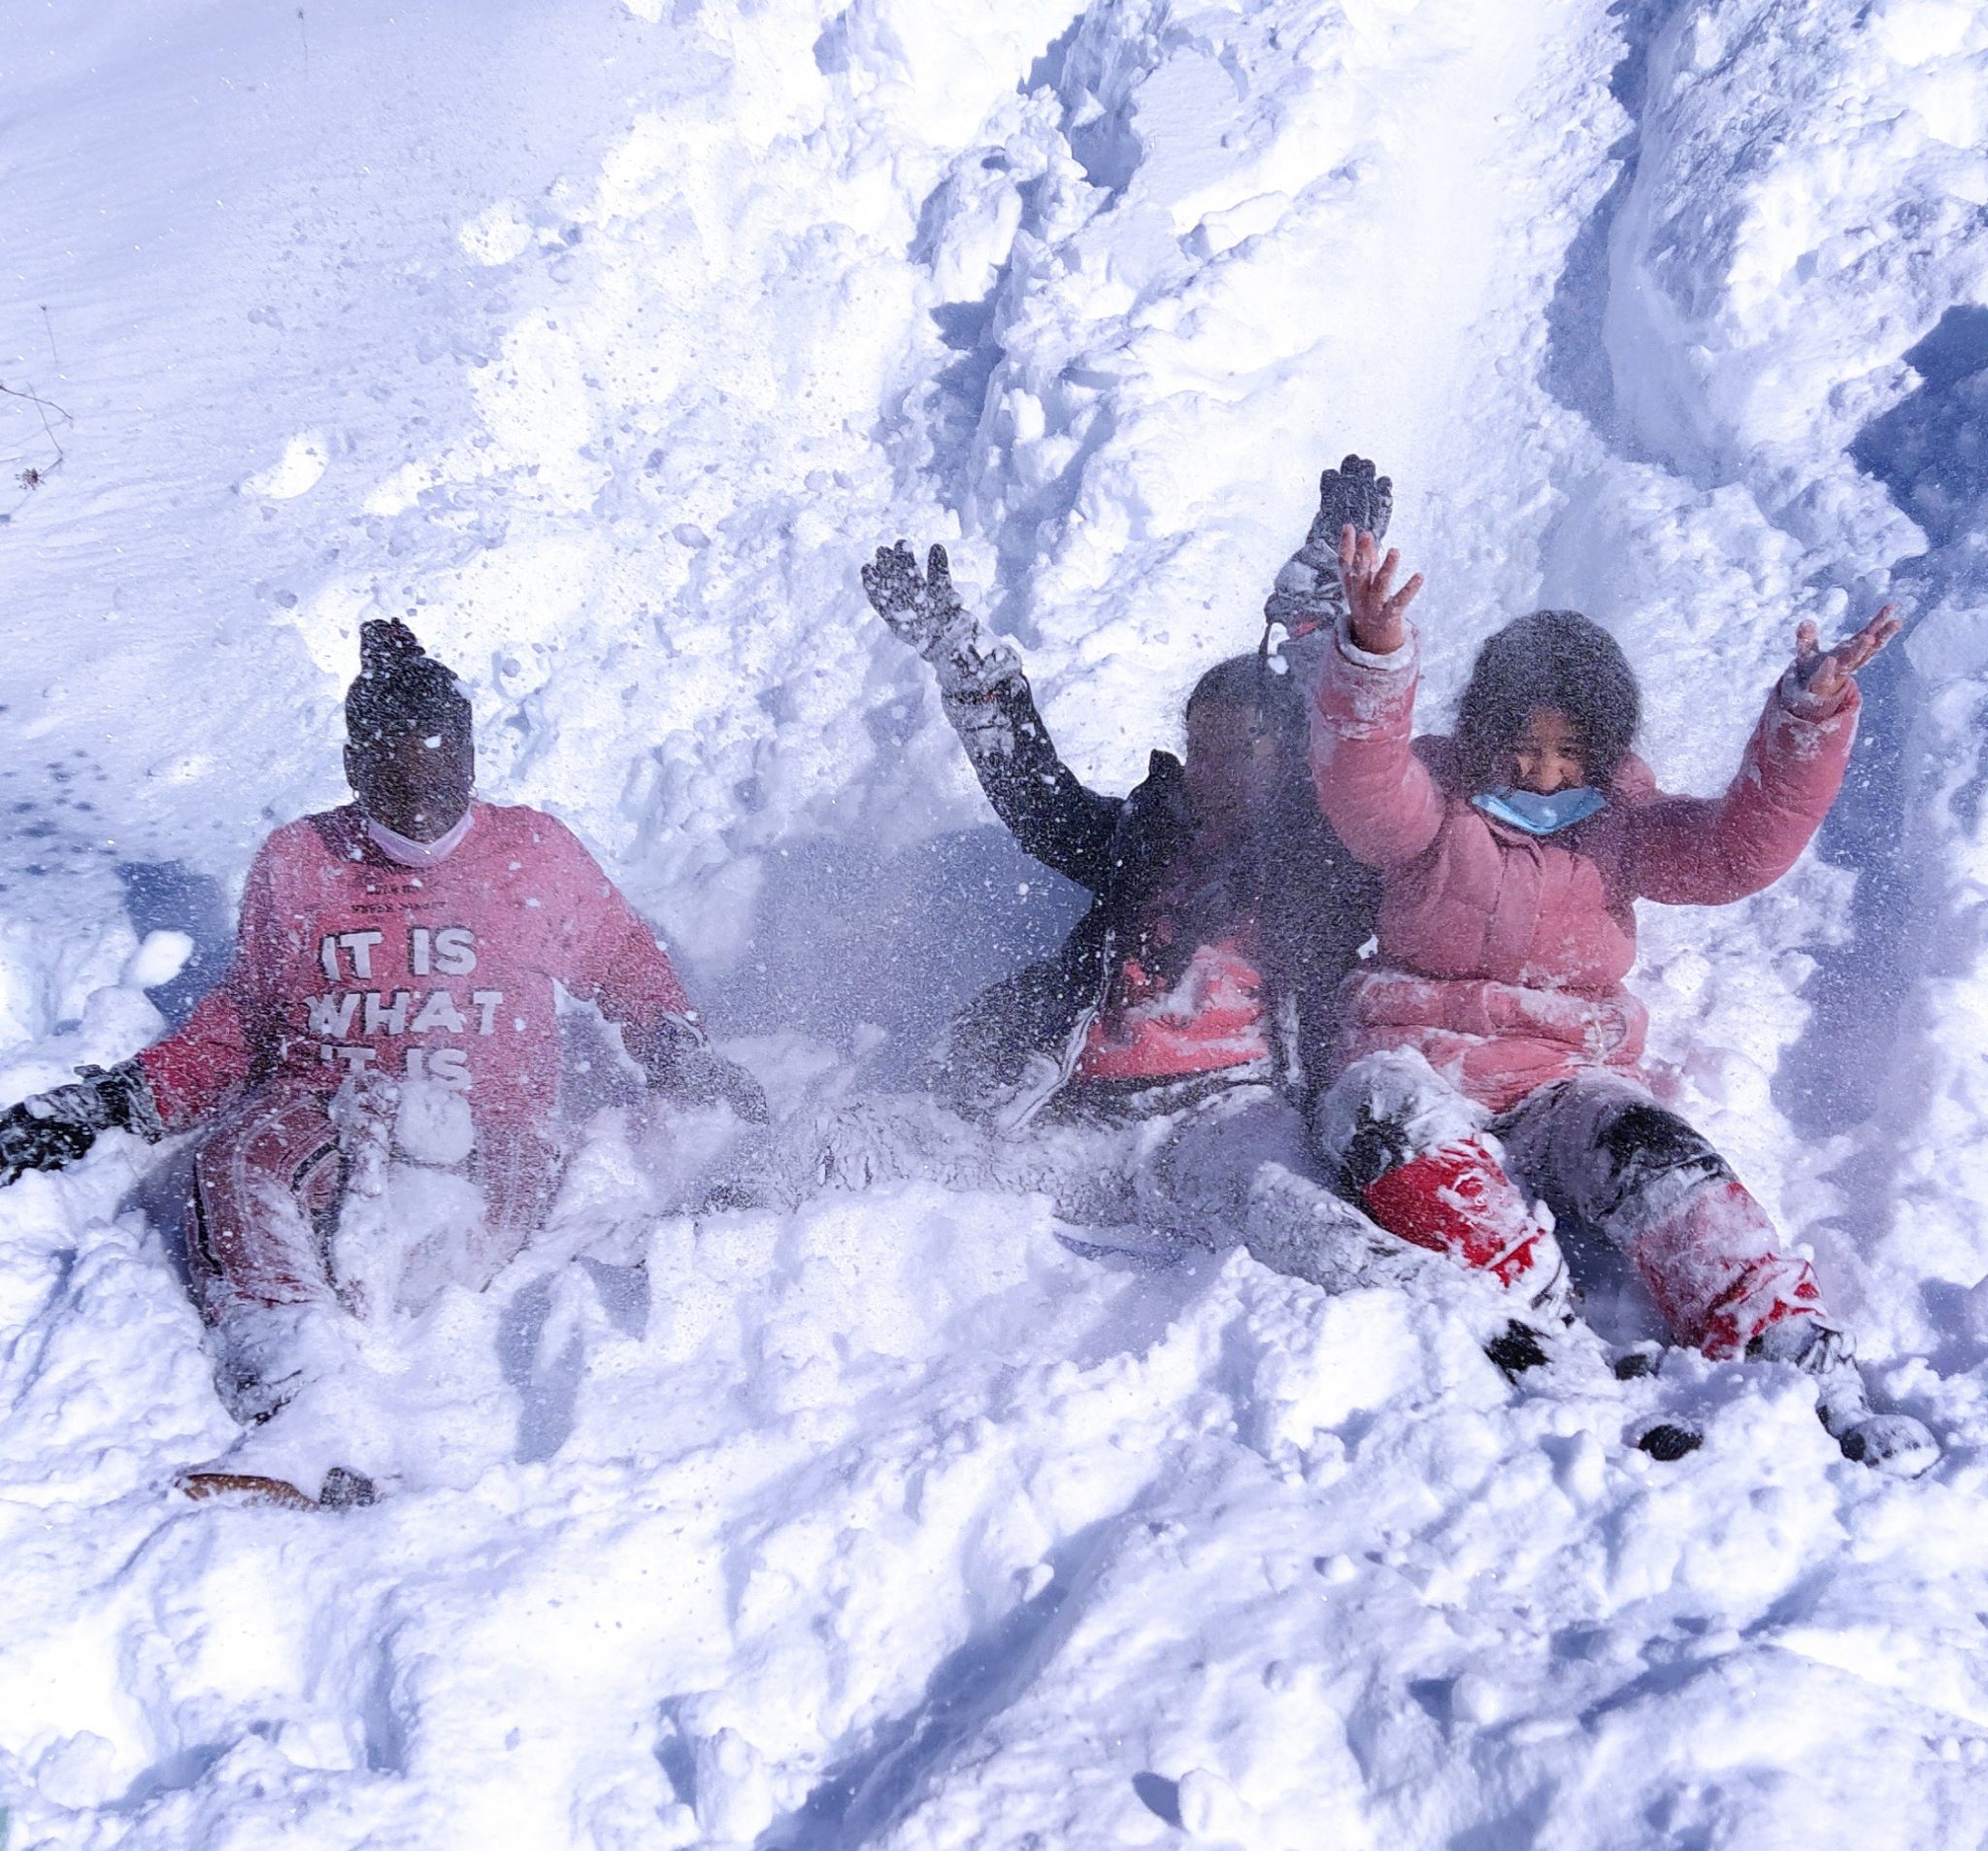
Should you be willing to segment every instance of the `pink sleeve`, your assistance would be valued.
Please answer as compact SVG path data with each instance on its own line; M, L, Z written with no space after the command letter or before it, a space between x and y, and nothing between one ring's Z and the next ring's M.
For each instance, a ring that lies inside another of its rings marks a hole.
M1347 849L1361 862L1382 869L1414 859L1433 843L1445 814L1445 803L1429 771L1412 749L1410 732L1418 673L1415 632L1391 656L1373 655L1352 645L1342 620L1335 645L1327 648L1318 685L1310 732L1310 761L1320 807Z
M1711 800L1657 795L1634 810L1630 844L1630 879L1634 893L1665 904L1712 905L1729 903L1765 889L1789 870L1819 828L1840 788L1856 730L1860 699L1854 691L1837 714L1815 721L1791 711L1777 684L1747 744L1739 772L1722 797Z
M250 867L240 910L236 953L228 971L177 1032L141 1052L138 1058L163 1125L176 1132L212 1115L252 1078L260 1064L274 1053L277 1041L263 961L275 944L276 909L272 846L266 841Z
M701 1040L688 999L671 962L647 927L580 842L569 834L573 965L560 978L572 996L595 1004L609 1020L622 1027L629 1055L646 1066L649 1056L680 1042L685 1034Z

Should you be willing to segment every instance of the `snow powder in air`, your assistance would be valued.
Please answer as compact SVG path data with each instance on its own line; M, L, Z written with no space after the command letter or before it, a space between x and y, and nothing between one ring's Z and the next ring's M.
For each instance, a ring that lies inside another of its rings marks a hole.
M474 692L482 787L571 821L660 931L719 1036L791 1112L897 1074L953 1005L1059 937L1074 900L992 825L925 678L867 610L856 570L878 544L944 541L976 606L1022 650L1059 745L1089 781L1128 789L1208 663L1256 644L1263 597L1310 518L1319 468L1357 448L1396 479L1395 538L1430 581L1418 608L1432 721L1493 627L1535 606L1577 606L1610 626L1645 678L1645 755L1674 788L1717 789L1806 616L1833 634L1896 596L1914 630L1866 679L1866 731L1842 804L1794 875L1742 907L1645 914L1640 973L1667 1082L1816 1266L1885 1394L1941 1437L1942 1465L1903 1485L1841 1459L1793 1372L1671 1356L1658 1377L1617 1382L1606 1348L1640 1335L1634 1299L1596 1282L1597 1336L1512 1386L1446 1307L1384 1290L1332 1299L1232 1254L1155 1271L1072 1251L1044 1203L911 1186L685 1219L610 1061L548 1241L478 1294L446 1287L385 1323L365 1359L401 1448L402 1491L342 1517L176 1501L171 1476L234 1439L170 1240L187 1153L112 1137L84 1165L0 1197L0 1794L12 1844L55 1847L1977 1847L1988 1825L1988 835L1981 770L1988 366L1988 14L1937 0L1300 0L677 5L118 0L83 11L13 7L0 39L9 195L0 385L0 513L9 647L0 663L0 1099L133 1053L215 979L248 855L275 823L341 799L339 702L365 617L404 615ZM1629 1442L1658 1417L1699 1424L1703 1448L1662 1464ZM395 1207L411 1242L451 1206Z

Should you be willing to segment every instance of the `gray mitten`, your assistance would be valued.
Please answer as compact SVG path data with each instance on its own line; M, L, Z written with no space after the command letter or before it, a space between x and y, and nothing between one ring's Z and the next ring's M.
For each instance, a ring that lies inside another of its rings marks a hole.
M1384 538L1392 511L1392 479L1377 476L1374 462L1349 453L1337 470L1327 469L1320 478L1319 507L1303 545L1279 573L1265 609L1266 624L1281 624L1293 638L1337 622L1346 608L1338 563L1341 536L1345 525L1372 534L1377 543Z

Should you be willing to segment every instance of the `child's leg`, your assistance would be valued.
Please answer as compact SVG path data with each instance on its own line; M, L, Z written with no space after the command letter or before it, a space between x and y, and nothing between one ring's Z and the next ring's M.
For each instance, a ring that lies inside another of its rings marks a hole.
M189 1261L209 1320L221 1322L234 1307L335 1302L325 1264L325 1238L334 1223L342 1188L341 1145L322 1098L308 1092L275 1089L251 1098L203 1142L194 1161L196 1224Z
M1829 1319L1808 1263L1776 1251L1774 1231L1766 1214L1705 1138L1631 1081L1597 1074L1541 1090L1499 1122L1514 1166L1550 1205L1604 1231L1638 1266L1674 1338L1716 1357L1741 1356L1794 1364L1817 1378L1819 1416L1850 1458L1906 1476L1925 1471L1938 1456L1928 1430L1909 1416L1872 1411L1848 1338Z
M1557 1243L1507 1172L1499 1140L1489 1133L1489 1113L1441 1077L1415 1051L1398 1050L1366 1057L1350 1066L1322 1097L1314 1114L1314 1134L1344 1193L1392 1235L1488 1273L1533 1306L1561 1322L1569 1316L1564 1266Z
M958 1188L988 1187L990 1140L983 1131L924 1092L898 1094L863 1094L841 1100L799 1121L789 1132L783 1166L792 1173L798 1200L817 1189L855 1190L911 1180L935 1180Z
M1112 1226L1134 1213L1127 1170L1137 1155L1138 1127L1096 1122L1067 1123L1040 1119L1023 1131L1007 1136L962 1116L930 1093L863 1095L839 1102L789 1132L781 1163L797 1204L818 1189L854 1190L920 1179L959 1190L1046 1194L1072 1221Z
M353 1321L336 1299L325 1259L345 1194L345 1163L324 1098L313 1093L278 1087L252 1096L204 1141L195 1159L195 1228L188 1257L203 1310L214 1328L217 1388L232 1413L250 1430L226 1455L182 1476L182 1485L193 1496L254 1486L315 1499L335 1489L327 1471L378 1448L380 1436L367 1434L347 1391L355 1370ZM371 1501L371 1481L347 1468L335 1487L345 1501Z
M471 1237L474 1243L473 1275L485 1282L533 1240L547 1224L562 1174L562 1151L533 1127L510 1127L480 1140L468 1169L484 1205L481 1225Z
M1626 1077L1597 1073L1544 1087L1499 1120L1499 1130L1514 1169L1556 1212L1573 1215L1605 1233L1630 1258L1655 1301L1673 1339L1718 1358L1741 1354L1772 1325L1790 1317L1824 1318L1820 1291L1807 1261L1780 1253L1772 1221L1703 1135Z
M1244 1083L1228 1088L1151 1126L1136 1147L1130 1167L1132 1198L1147 1222L1215 1249L1242 1242L1259 1263L1334 1292L1382 1285L1408 1285L1442 1263L1388 1236L1319 1179L1304 1114L1269 1084Z

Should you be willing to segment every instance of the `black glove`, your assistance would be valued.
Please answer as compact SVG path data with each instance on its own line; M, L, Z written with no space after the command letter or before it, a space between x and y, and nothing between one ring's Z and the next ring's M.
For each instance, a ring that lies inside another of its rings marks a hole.
M673 1062L668 1072L652 1082L661 1092L689 1106L725 1105L745 1123L763 1125L771 1121L770 1106L761 1086L746 1069L706 1046L683 1049Z
M929 548L926 572L921 578L911 545L901 540L895 547L878 549L874 563L862 567L862 578L871 603L892 631L934 668L942 694L949 704L970 711L993 697L1004 683L1021 677L1020 661L1006 642L987 635L964 606L951 579L945 547L936 544Z
M664 1016L644 1033L638 1045L630 1033L624 1030L624 1041L646 1074L648 1086L665 1097L690 1107L724 1104L746 1123L767 1124L771 1115L766 1096L756 1080L743 1068L713 1051L700 1027L683 1017Z
M1308 536L1308 545L1323 543L1336 562L1342 529L1347 525L1371 533L1377 544L1384 539L1392 512L1392 479L1377 476L1373 461L1348 453L1337 470L1328 469L1320 475L1319 507Z
M902 539L893 548L878 548L874 562L860 569L865 590L875 610L897 636L929 661L936 660L962 628L973 627L949 576L949 564L944 546L935 544L929 549L925 574L921 578L912 549Z
M0 1188L12 1184L27 1170L56 1171L87 1154L100 1132L110 1129L129 1130L150 1143L165 1135L141 1066L133 1059L108 1071L94 1067L80 1068L81 1079L25 1100L0 1113Z
M1281 625L1292 639L1335 624L1346 609L1339 566L1339 546L1344 526L1372 533L1377 544L1384 536L1392 512L1392 479L1377 476L1373 462L1349 453L1337 470L1327 469L1320 477L1319 507L1301 548L1282 568L1265 607L1267 648L1271 625Z

